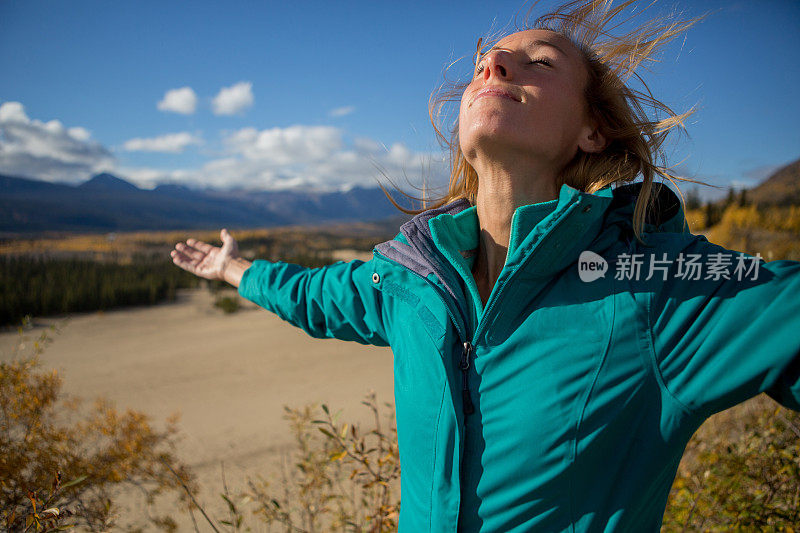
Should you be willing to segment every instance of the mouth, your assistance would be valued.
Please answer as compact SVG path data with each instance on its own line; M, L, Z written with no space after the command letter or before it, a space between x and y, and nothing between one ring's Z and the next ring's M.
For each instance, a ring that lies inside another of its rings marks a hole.
M521 99L514 94L512 92L497 86L490 86L482 89L475 93L470 100L469 105L470 106L478 99L484 97L494 97L508 99L517 102L521 102Z

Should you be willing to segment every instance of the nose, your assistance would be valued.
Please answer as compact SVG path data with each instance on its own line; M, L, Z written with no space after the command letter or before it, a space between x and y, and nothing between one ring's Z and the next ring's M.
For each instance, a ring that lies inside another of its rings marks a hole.
M498 77L505 80L511 80L511 74L509 56L508 52L501 50L495 50L486 54L483 59L484 64L484 68L482 73L484 81L488 80L492 77Z

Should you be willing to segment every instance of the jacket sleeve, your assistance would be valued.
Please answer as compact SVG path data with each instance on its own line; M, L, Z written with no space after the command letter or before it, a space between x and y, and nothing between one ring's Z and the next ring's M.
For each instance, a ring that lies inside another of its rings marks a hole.
M765 392L786 407L800 411L800 263L791 261L765 262L754 257L728 250L710 243L703 237L689 235L678 239L680 245L670 247L671 263L668 279L651 284L647 292L650 296L649 316L652 346L659 378L670 394L689 411L708 416ZM687 259L698 259L703 267L699 280L688 274ZM714 273L724 270L721 265L726 265L729 279ZM664 258L656 247L655 257Z
M387 347L388 343L383 320L381 293L374 287L372 261L339 262L319 268L310 269L295 264L257 260L245 271L239 287L239 295L275 313L284 320L302 329L315 338L334 338Z

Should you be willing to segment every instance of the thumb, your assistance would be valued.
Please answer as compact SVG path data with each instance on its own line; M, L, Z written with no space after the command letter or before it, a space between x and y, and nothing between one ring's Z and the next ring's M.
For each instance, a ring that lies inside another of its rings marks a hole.
M223 245L223 250L228 251L234 255L238 253L238 246L235 240L231 234L227 230L223 228L220 233L220 235Z

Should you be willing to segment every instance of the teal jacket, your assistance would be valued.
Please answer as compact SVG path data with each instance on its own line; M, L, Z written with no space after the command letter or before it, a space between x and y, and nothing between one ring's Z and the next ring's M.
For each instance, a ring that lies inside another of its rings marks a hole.
M395 239L377 246L372 261L341 262L314 270L290 264L257 261L244 273L239 293L316 337L331 337L393 348L395 396L402 477L400 531L658 531L675 473L688 439L707 417L765 391L788 408L800 409L800 263L785 261L763 262L720 247L687 232L682 209L673 192L662 188L646 227L646 246L635 239L631 224L638 186L609 187L591 195L564 185L557 200L515 213L507 262L484 308L468 268L477 243L477 216L465 200L414 216Z

